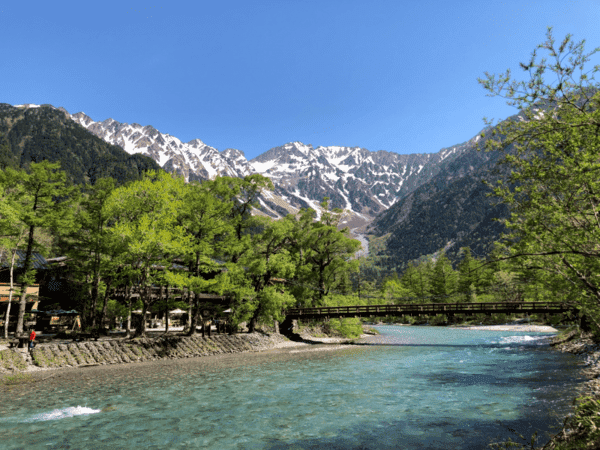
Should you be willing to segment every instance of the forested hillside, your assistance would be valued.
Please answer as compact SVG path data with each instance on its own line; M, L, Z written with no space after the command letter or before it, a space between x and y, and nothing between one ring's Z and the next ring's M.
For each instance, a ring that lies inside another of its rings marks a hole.
M418 188L375 219L370 230L378 236L388 235L385 247L380 253L387 268L402 268L408 261L415 260L424 255L433 254L444 247L450 260L456 262L461 247L469 246L475 255L484 256L491 250L493 242L497 241L505 226L494 218L503 219L507 217L508 209L496 200L487 196L492 190L483 183L483 179L493 184L505 175L497 165L500 156L499 152L486 152L482 150L493 130L483 130L484 138L473 138L468 149L447 165L428 182Z
M159 166L150 158L139 154L130 155L117 146L106 143L69 118L66 113L49 105L44 105L38 108L20 108L5 104L0 104L0 168L12 167L17 168L27 168L31 163L46 160L53 162L60 162L62 170L66 172L68 181L73 184L94 183L96 179L103 177L113 177L120 184L133 179L139 179L143 172L149 170L160 170Z

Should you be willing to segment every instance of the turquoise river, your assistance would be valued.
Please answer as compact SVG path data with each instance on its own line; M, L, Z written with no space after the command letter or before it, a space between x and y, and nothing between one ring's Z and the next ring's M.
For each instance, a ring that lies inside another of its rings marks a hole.
M482 449L498 438L514 437L509 427L528 437L536 430L542 435L557 431L558 422L571 410L571 401L577 394L577 385L583 380L575 357L552 350L548 344L548 334L519 332L478 331L435 327L380 326L381 335L368 340L369 344L342 349L325 346L308 346L263 352L47 372L50 378L25 386L0 389L0 449L298 449Z

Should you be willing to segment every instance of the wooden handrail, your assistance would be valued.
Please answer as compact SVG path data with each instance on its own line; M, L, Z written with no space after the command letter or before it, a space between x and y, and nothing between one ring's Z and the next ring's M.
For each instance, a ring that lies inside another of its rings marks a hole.
M283 312L287 316L298 316L309 315L313 316L358 315L373 315L377 316L386 315L393 312L396 315L404 313L432 313L436 314L453 312L457 313L466 312L492 312L501 310L505 310L525 312L533 310L537 311L544 310L550 312L561 312L573 309L564 303L554 302L486 302L484 303L440 303L418 304L378 305L363 305L305 308L292 308Z

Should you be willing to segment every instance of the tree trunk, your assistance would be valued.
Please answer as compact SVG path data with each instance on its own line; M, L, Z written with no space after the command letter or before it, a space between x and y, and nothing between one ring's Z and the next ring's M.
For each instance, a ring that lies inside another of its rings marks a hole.
M128 303L128 313L126 329L126 338L130 338L131 334L131 320L132 298L132 290L130 286L126 286L125 290Z
M150 286L147 286L140 290L142 303L142 315L139 327L138 328L136 334L137 337L146 337L146 324L145 315L148 309L151 297Z
M99 294L100 274L98 270L98 273L94 274L92 289L91 296L91 324L92 328L96 328L97 326L98 319L97 306Z
M260 303L255 310L252 317L249 322L248 329L249 327L249 333L253 333L255 331L258 319L261 312L261 308Z
M112 280L109 279L107 282L105 293L103 301L103 306L99 319L99 326L102 327L106 316L107 308L107 304L109 295L109 291L112 283Z
M195 293L189 289L188 293L189 297L190 311L191 312L190 317L190 328L188 331L188 335L191 336L195 334L197 325L198 313L198 300ZM204 337L204 331L203 332Z
M28 241L25 258L23 265L23 280L21 284L21 288L22 290L19 305L18 321L15 335L19 335L23 334L24 328L24 316L26 308L26 297L29 286L27 282L27 272L29 272L32 256L34 240L34 235L35 227L30 225L29 232Z
M168 334L169 326L169 309L168 298L168 294L167 292L167 297L165 303L165 334ZM161 300L163 297L163 291L164 287L162 285L161 287ZM168 285L167 288L168 290Z
M9 297L7 307L5 320L4 327L4 338L8 340L8 332L10 313L12 301L13 291L14 285L13 281L14 269L14 263L16 255L16 247L12 252L10 267L10 280Z
M192 336L193 335L196 333L196 329L192 329L192 314L193 310L191 304L188 309L188 317L187 321L188 331L188 335ZM189 296L189 289L188 291L188 298ZM189 298L188 300L188 305L189 303Z

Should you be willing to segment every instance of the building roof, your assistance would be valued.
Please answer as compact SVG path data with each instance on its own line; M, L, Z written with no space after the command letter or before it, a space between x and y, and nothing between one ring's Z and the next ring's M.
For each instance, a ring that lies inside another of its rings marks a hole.
M34 252L33 251L32 256L33 268L38 269L48 269L47 260L40 253ZM22 269L24 263L26 252L22 250L17 250L16 253L15 264L15 268ZM10 255L8 258L4 258L4 260L0 263L0 267L5 268L10 267Z
M75 310L54 310L42 311L35 309L33 309L29 312L42 315L53 316L73 315L77 315L80 313Z

